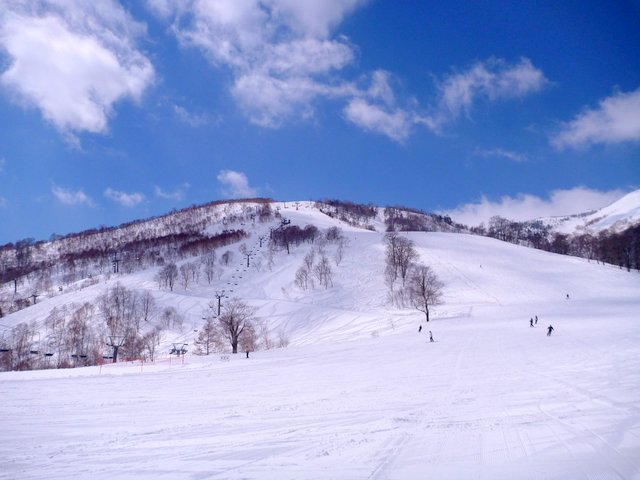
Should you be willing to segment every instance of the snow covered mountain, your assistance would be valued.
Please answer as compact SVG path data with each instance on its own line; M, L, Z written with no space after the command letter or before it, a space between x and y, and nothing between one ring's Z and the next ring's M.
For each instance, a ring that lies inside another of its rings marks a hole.
M616 233L624 230L640 223L640 189L629 193L615 202L598 210L574 215L554 217L548 217L537 219L550 226L556 231L566 234L578 234L589 233L596 234L605 230Z
M322 208L310 202L273 203L272 215L260 217L264 203L216 205L198 215L200 227L177 248L150 239L147 227L132 226L140 235L138 245L119 235L120 245L146 246L134 253L105 249L106 267L83 236L83 256L44 245L38 255L48 250L67 260L64 266L51 268L49 285L38 275L2 285L0 295L28 297L37 283L39 290L31 305L0 319L4 340L20 325L30 325L29 355L43 356L63 318L70 325L79 306L93 305L91 322L104 323L100 297L116 286L153 297L156 312L140 324L143 334L163 326L153 362L130 361L74 369L0 372L4 442L0 443L5 478L52 479L91 475L98 478L337 479L475 478L486 479L640 478L640 429L638 404L640 278L636 272L454 231L428 231L400 233L413 242L419 261L431 266L444 285L442 304L434 307L429 324L420 311L391 304L385 274L384 215L355 208ZM260 346L249 358L224 352L196 356L194 344L223 289L222 306L236 296L254 307ZM224 231L243 231L240 240L219 244L214 274L177 280L172 289L159 282L158 273L172 260L178 267L206 259L207 246ZM302 287L295 276L313 251L314 267L323 255L331 261L331 283ZM315 235L311 241L289 237L286 247L270 248L268 238L285 225ZM162 313L174 308L181 320L169 322ZM186 346L185 356L169 355L175 345ZM338 233L344 241L327 241ZM53 309L62 313L51 323ZM219 262L228 250L228 262Z

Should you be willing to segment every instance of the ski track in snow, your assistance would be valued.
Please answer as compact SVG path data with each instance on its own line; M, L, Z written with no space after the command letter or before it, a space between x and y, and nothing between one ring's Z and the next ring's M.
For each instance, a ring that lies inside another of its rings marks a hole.
M215 291L232 285L235 294L251 302L274 332L284 328L292 340L290 348L253 352L250 359L187 356L185 362L161 358L155 365L121 364L70 370L0 373L0 423L5 438L0 445L1 479L105 478L114 479L394 479L423 478L640 480L640 275L470 235L411 233L422 260L432 266L445 282L446 303L434 309L432 321L416 333L424 314L410 310L396 310L386 303L382 235L344 227L351 243L340 266L334 266L334 288L300 291L292 280L309 246L278 253L272 272L264 265L259 271L236 260L216 283L158 292L151 271L109 280L109 286L119 280L128 288L150 288L160 305L173 305L185 313L185 329L164 341L165 349L174 341L191 342ZM9 322L43 319L49 307L71 301L60 295L2 320ZM339 223L310 209L285 212L300 227L312 222L323 228ZM73 302L87 301L104 291L104 283L74 293ZM256 226L248 245L267 232L269 225ZM541 322L533 329L527 323L536 314ZM557 329L550 338L545 335L549 323ZM433 331L436 342L428 343L428 329Z

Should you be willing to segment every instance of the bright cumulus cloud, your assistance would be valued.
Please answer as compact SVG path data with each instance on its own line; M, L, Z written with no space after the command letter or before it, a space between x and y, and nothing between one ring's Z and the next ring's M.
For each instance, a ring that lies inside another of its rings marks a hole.
M484 61L476 63L466 70L461 72L448 75L438 82L438 99L433 113L424 119L424 123L433 130L437 130L444 124L453 120L464 114L469 114L472 107L479 100L495 101L501 99L518 98L541 90L548 82L543 72L532 64L528 58L521 58L516 64L509 64L504 59L491 58Z
M95 2L42 0L38 1L16 1L8 2L0 16L0 47L8 57L7 67L0 76L0 85L18 102L38 108L43 116L59 130L72 136L76 132L102 133L106 131L109 117L117 101L127 98L137 101L154 79L154 70L149 60L134 46L135 38L144 31L143 27L132 19L117 2L110 0Z
M559 131L554 134L551 139L552 145L559 149L572 148L582 148L597 144L609 144L640 140L640 88L630 93L619 92L600 101L598 107L593 109L586 109L577 115L573 120L562 125Z
M239 172L231 170L221 170L217 176L217 180L222 186L222 194L228 197L234 198L253 197L258 194L258 190L250 186L247 176L243 172Z
M534 195L521 193L514 197L504 196L497 201L493 201L484 196L477 202L465 204L453 209L440 211L441 214L449 215L454 221L471 226L487 223L491 217L498 216L515 221L527 221L542 217L558 216L582 213L587 211L604 207L621 198L626 192L621 190L603 191L595 190L582 187L577 187L572 189L552 191L547 199Z
M189 0L182 2L171 2L164 0L148 0L148 5L160 17L172 23L172 30L183 45L200 49L213 65L227 67L233 74L231 93L251 121L262 126L276 127L292 116L310 116L313 111L313 101L319 97L338 95L342 87L335 85L331 75L352 62L354 55L353 48L344 37L331 37L331 31L350 12L365 2L361 0L309 0L303 3L292 0L221 0L214 2L199 0Z

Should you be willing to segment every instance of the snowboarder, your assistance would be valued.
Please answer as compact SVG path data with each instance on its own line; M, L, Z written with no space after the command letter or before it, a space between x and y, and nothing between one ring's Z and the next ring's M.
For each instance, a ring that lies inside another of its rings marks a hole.
M418 332L419 330L419 334L420 333L422 329L422 325L420 325L419 328Z
M538 321L538 317L536 314L535 319L535 320L534 324L537 325Z
M534 321L532 317L530 320L530 327L534 327Z
M552 325L549 325L548 330L547 336L550 336L552 332L554 329Z
M434 342L434 339L431 331L429 331L430 338L430 342Z

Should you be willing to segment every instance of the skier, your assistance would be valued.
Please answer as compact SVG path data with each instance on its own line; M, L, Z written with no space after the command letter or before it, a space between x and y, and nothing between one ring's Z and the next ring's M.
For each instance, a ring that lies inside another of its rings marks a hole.
M419 334L420 333L422 329L422 325L420 325L419 328L418 332L419 330Z
M549 325L548 330L547 336L550 336L552 332L554 329L552 325Z
M430 338L430 342L434 342L434 339L431 331L429 331Z
M568 293L566 295L566 299L569 299L570 297Z
M532 317L530 320L530 327L534 327L534 321Z
M248 360L250 351L248 348L246 351L246 357Z
M536 314L535 319L535 320L534 324L537 325L538 321L538 317Z

